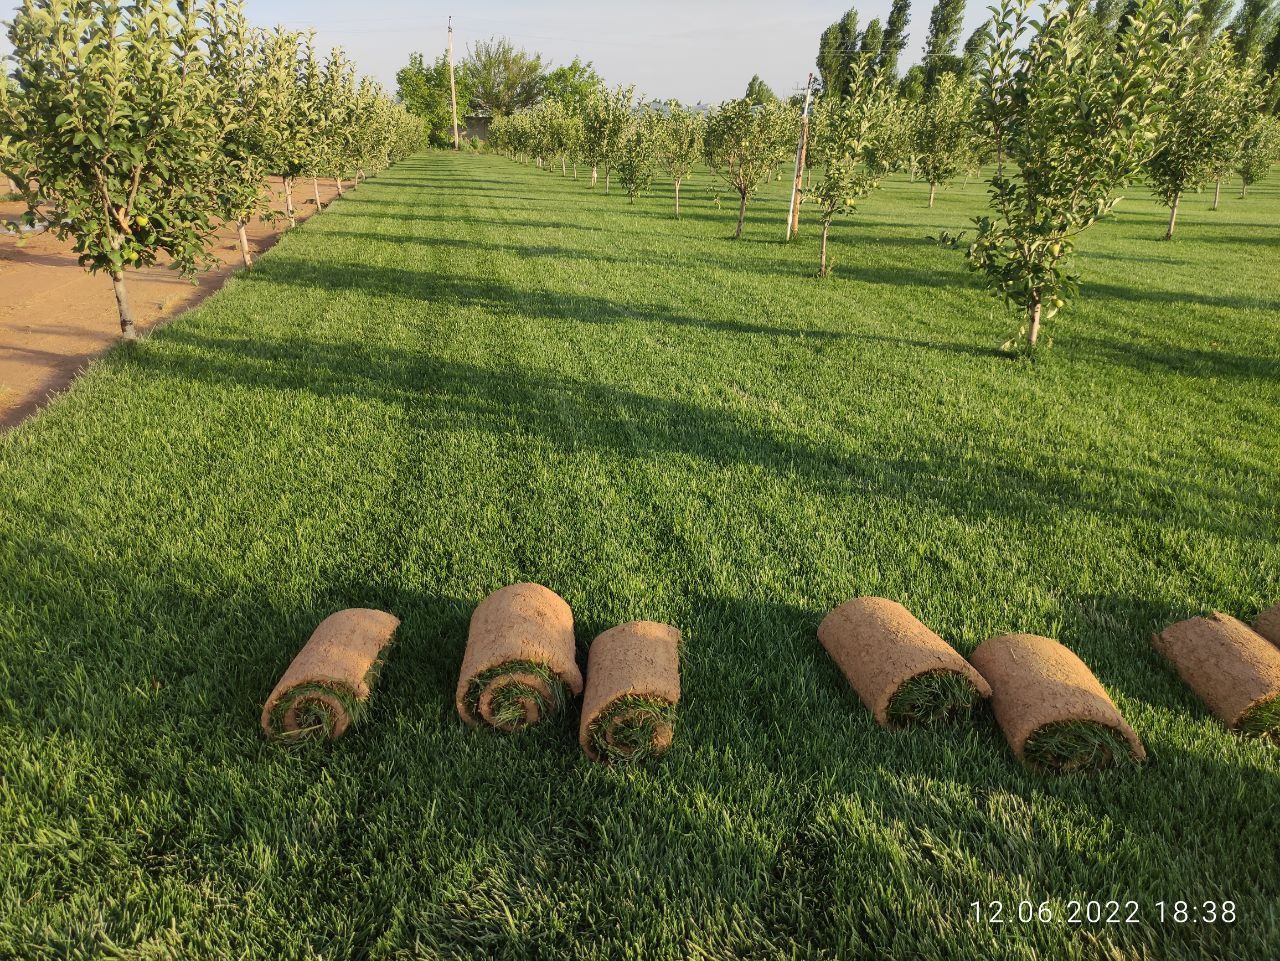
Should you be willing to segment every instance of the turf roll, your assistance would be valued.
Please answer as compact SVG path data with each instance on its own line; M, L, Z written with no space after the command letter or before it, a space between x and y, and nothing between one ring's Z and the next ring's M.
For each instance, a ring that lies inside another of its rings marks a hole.
M819 640L880 725L896 728L914 724L930 724L967 713L977 701L992 695L987 681L956 651L897 602L879 597L860 597L832 609L817 629Z
M1053 639L1027 634L1012 634L989 639L975 650L970 660L991 686L993 712L1016 758L1033 768L1059 772L1101 769L1131 760L1142 761L1146 756L1143 745L1092 672L1072 651Z
M675 707L680 697L679 650L681 631L669 625L650 621L634 621L613 628L599 635L589 649L587 681L579 732L579 742L590 759L611 762L635 762L663 754L673 742Z
M1254 630L1273 644L1280 648L1280 603L1258 616L1254 623Z
M1250 733L1280 734L1280 649L1236 618L1220 613L1214 613L1207 617L1194 617L1170 626L1152 639L1153 647L1170 661L1183 680L1216 716L1230 728ZM1260 627L1268 627L1265 614L1258 622Z
M390 613L371 609L346 609L330 615L316 629L273 689L262 711L261 726L268 737L286 740L337 739L362 716L387 651L401 622Z
M473 613L455 697L458 713L469 726L485 725L504 732L518 731L562 712L569 698L582 693L583 681L576 660L572 610L557 593L537 584L523 583L502 588L486 597Z

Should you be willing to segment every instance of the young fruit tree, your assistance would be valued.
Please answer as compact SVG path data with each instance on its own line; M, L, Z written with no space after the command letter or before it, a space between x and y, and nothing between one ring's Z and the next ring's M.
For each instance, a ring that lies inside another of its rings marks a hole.
M571 115L561 101L546 99L530 112L535 115L535 125L539 128L541 135L541 152L547 161L558 161L562 176L567 176L567 166L572 147Z
M258 154L270 172L283 178L285 213L292 227L297 221L292 195L294 179L307 168L312 147L311 122L307 116L300 76L299 51L311 46L310 37L278 27L263 35L258 46L255 73L255 93L260 120L256 128Z
M657 161L674 182L675 216L680 219L680 192L682 183L688 178L702 154L705 122L701 114L685 109L677 100L667 102L657 143Z
M626 87L619 86L612 91L601 87L585 103L582 114L584 134L584 154L592 169L590 186L594 190L601 165L605 170L605 194L609 193L611 171L618 161L622 145L627 136L634 121L634 86Z
M628 194L629 203L634 204L636 198L652 185L657 143L657 139L660 134L660 116L651 110L646 110L637 116L621 145L618 162L619 181Z
M822 229L818 276L828 275L828 237L831 224L837 214L854 212L858 201L878 188L881 176L894 160L884 152L893 141L892 129L897 117L897 100L881 73L866 59L853 62L848 69L845 98L824 96L819 102L813 116L810 148L816 164L823 173L810 192L817 205Z
M1196 190L1231 167L1248 125L1262 108L1263 93L1257 82L1256 61L1251 60L1238 64L1230 37L1223 37L1206 45L1193 45L1169 78L1169 99L1173 107L1155 142L1155 150L1145 169L1155 195L1170 211L1164 240L1173 239L1180 202L1186 192Z
M320 140L323 145L319 168L333 176L338 196L344 195L343 176L350 163L355 129L361 119L354 114L355 98L355 70L341 49L333 48L322 69L319 90L318 118L320 126Z
M329 148L323 85L323 71L315 49L312 36L308 35L302 48L298 80L300 87L299 105L301 125L298 145L299 175L311 180L314 201L317 212L323 209L318 184L319 173L327 166Z
M0 124L0 179L0 190L20 196L24 195L24 188L19 186L19 182L26 183L26 175L20 171L23 162L12 134L7 126ZM0 76L0 121L7 117L14 108L12 101L17 95L12 79L6 74Z
M208 42L211 78L218 87L218 96L228 122L222 145L222 163L217 196L217 213L220 218L236 225L241 258L246 268L252 267L252 255L247 234L247 225L255 217L274 218L266 192L266 169L256 149L258 127L266 119L259 110L260 102L256 96L253 74L246 67L256 57L255 34L241 17L238 3L228 8L234 13L227 20L225 29Z
M72 238L82 266L91 272L106 271L112 280L123 338L136 337L125 282L125 270L149 265L165 254L174 268L190 275L207 259L203 243L212 232L224 163L222 147L230 124L206 51L239 15L225 0L193 0L180 6L166 0L136 0L127 4L105 0L23 0L8 29L17 93L4 99L0 126L14 138L18 172L39 183L39 195L59 236Z
M929 184L928 207L933 208L938 185L946 183L974 165L977 150L973 118L976 89L968 80L952 73L944 73L913 115L911 128L912 146L911 152L918 175Z
M787 160L791 153L799 120L798 109L780 102L753 105L744 99L725 102L707 121L704 136L704 159L710 169L739 194L740 202L735 239L741 238L748 199L777 166Z
M1266 178L1275 164L1280 161L1280 116L1257 116L1244 137L1236 168L1241 178L1242 184L1240 197L1245 200L1248 187Z
M1026 312L1025 343L1030 351L1036 348L1044 321L1056 315L1079 284L1063 265L1079 235L1114 208L1116 189L1141 172L1153 152L1165 103L1161 78L1187 49L1187 18L1173 19L1167 0L1133 0L1125 29L1115 36L1095 30L1086 0L1050 0L1040 5L1040 20L1031 19L1036 0L1003 0L993 16L987 51L979 68L978 119L991 131L997 167L989 181L991 214L977 219L978 236L966 254L970 267L996 296Z

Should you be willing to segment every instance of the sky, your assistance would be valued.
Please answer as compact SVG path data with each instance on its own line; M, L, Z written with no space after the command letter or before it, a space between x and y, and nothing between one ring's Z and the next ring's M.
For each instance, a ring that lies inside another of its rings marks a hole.
M757 73L782 97L801 89L814 64L821 32L848 9L848 1L784 0L642 0L630 3L561 1L469 0L466 4L392 0L245 0L247 16L258 26L314 27L320 48L343 47L361 70L394 90L396 72L415 50L433 56L445 50L448 16L454 19L456 58L464 57L468 42L506 35L516 44L558 66L578 56L591 61L609 84L637 84L637 93L652 98L714 103L742 95L751 76ZM912 19L901 69L920 59L933 0L913 0ZM961 43L975 27L988 18L987 0L969 0ZM861 26L876 17L885 20L892 0L866 0L857 4ZM7 21L18 6L13 0L0 0L0 13ZM7 42L0 38L0 54L9 52Z

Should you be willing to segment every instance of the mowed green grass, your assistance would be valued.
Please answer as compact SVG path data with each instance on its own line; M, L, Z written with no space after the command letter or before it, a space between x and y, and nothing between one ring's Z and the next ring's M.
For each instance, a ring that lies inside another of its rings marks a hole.
M1187 199L1175 243L1160 243L1166 214L1139 189L1081 245L1084 297L1048 329L1056 344L1041 364L1007 359L994 349L1018 325L966 275L962 255L924 240L981 212L983 185L946 189L929 212L925 187L895 179L833 230L834 278L816 280L817 232L781 244L787 188L778 182L751 206L744 240L730 242L736 204L703 177L686 188L684 221L670 219L667 188L637 204L493 156L426 154L389 171L288 236L248 275L131 351L116 350L48 411L0 440L0 958L526 958L1259 959L1280 954L1280 747L1226 733L1149 647L1153 630L1212 608L1248 617L1280 598L1280 298L1280 193L1274 180L1210 213L1207 195ZM966 654L988 636L1019 630L1058 637L1091 665L1151 752L1146 766L1092 777L1045 778L1019 769L989 715L956 729L895 734L877 727L817 644L815 628L832 605L865 593L897 598ZM515 738L464 729L452 700L471 610L489 591L526 578L553 587L574 606L581 652L600 631L633 617L669 621L684 630L683 697L675 747L662 762L630 770L590 765L576 745L576 718ZM366 724L333 746L291 752L262 742L257 715L271 687L319 620L344 606L382 606L404 622ZM1065 924L1068 900L1138 901L1141 924ZM1159 901L1235 901L1234 925L1158 922ZM1050 902L1053 923L976 923L971 901Z

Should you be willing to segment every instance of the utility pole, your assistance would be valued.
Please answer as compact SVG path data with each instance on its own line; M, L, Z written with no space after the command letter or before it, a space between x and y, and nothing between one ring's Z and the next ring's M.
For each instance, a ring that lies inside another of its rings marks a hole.
M802 200L802 180L805 168L814 77L810 72L806 85L804 106L801 121L801 130L796 155L795 173L788 217L786 237L788 241L799 234L800 207Z
M453 55L453 41L452 20L451 15L448 19L448 61L450 82L454 149L460 151L460 142Z

